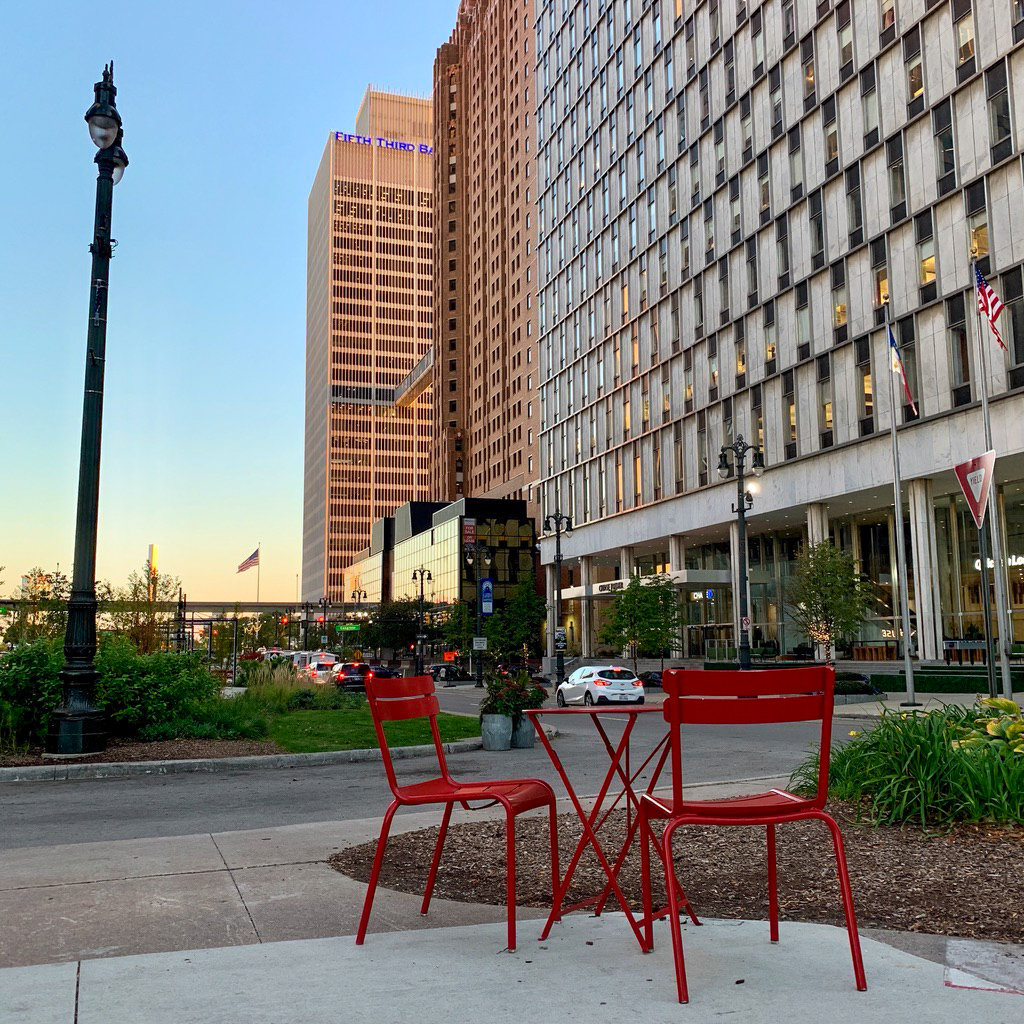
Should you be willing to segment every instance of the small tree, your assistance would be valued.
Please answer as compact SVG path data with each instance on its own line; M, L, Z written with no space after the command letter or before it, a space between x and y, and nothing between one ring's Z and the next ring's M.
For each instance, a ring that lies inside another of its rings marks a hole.
M853 634L864 620L870 597L860 580L851 557L833 546L830 541L824 541L814 546L802 548L798 558L795 572L789 584L787 595L791 616L813 642L824 646L826 664L832 664L832 650L835 639Z
M489 652L499 658L520 657L525 659L539 651L541 628L546 616L546 605L544 600L537 592L534 578L532 574L520 580L502 607L485 619L484 632L489 642Z
M633 662L634 673L637 669L637 658L641 651L662 652L671 645L673 638L678 635L679 621L672 583L662 576L648 577L633 576L625 589L614 596L609 619L599 631L599 639L622 650Z
M159 573L146 561L141 569L130 573L125 587L108 592L107 618L115 635L126 636L140 654L152 653L160 648L162 641L161 632L166 624L175 618L175 613L160 610L160 606L171 604L177 600L180 583L179 578Z

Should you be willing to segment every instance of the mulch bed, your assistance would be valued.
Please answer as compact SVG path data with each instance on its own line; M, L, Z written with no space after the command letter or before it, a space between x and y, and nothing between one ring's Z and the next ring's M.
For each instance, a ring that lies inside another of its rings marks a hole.
M876 827L867 824L852 805L833 805L829 809L843 827L859 925L866 927L1018 942L1024 937L1024 829L1014 826L963 823L950 828ZM685 827L676 832L676 868L699 917L768 919L764 828L736 827L721 828ZM822 822L782 825L776 830L781 919L840 924L844 923L830 835ZM434 891L437 897L459 901L505 905L505 820L488 820L451 827ZM546 820L528 817L518 824L516 850L519 906L551 907L551 887ZM391 837L381 879L382 886L413 894L422 894L438 831L434 828ZM376 842L339 851L330 858L331 867L362 881L368 881ZM574 877L569 903L600 892L606 879L595 856L588 849ZM635 844L619 878L632 907L641 907L639 844ZM573 813L558 820L563 871L583 830ZM624 813L614 812L599 835L606 851L618 850L624 836ZM664 886L656 884L655 905L664 905ZM618 909L613 897L608 909Z
M109 763L234 757L285 753L274 741L239 740L203 740L181 739L145 743L114 738L109 738L105 752L73 758L60 758L59 763ZM43 757L41 749L35 748L19 754L0 754L0 767L19 767L41 765L54 765L55 761Z

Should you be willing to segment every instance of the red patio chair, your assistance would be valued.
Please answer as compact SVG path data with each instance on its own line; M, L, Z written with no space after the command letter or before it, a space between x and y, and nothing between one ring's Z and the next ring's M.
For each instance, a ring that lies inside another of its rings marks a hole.
M382 865L392 819L400 806L444 805L444 812L420 914L427 915L453 806L457 803L467 810L502 804L507 816L507 868L508 950L516 950L515 882L515 817L528 810L547 806L549 813L553 895L559 883L557 828L554 792L548 783L535 779L459 783L449 774L437 722L439 708L433 680L429 675L397 679L367 678L366 688L387 776L394 798L384 817L356 940L356 944L363 944ZM404 786L398 783L384 728L384 722L429 718L441 777ZM487 801L479 807L471 808L469 802Z
M671 732L672 794L670 802L645 794L641 800L642 871L645 927L648 946L653 949L650 842L656 842L648 826L652 819L666 820L658 852L665 868L671 932L679 1002L688 1002L679 913L680 907L672 857L672 838L677 828L684 825L765 825L767 834L770 936L772 943L779 940L775 826L784 823L814 819L824 821L832 834L857 989L867 990L843 840L837 822L823 810L827 796L835 672L831 667L816 666L796 669L740 671L666 670L662 679L666 696L662 712ZM684 799L682 777L683 764L680 731L682 725L744 725L821 720L820 759L817 789L811 798L777 790L739 798L697 801Z

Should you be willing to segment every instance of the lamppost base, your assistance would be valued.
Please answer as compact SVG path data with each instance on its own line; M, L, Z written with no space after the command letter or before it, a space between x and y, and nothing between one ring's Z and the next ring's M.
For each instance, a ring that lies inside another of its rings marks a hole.
M101 753L106 750L106 716L101 710L79 711L65 711L59 710L51 716L46 742L44 758L56 758Z

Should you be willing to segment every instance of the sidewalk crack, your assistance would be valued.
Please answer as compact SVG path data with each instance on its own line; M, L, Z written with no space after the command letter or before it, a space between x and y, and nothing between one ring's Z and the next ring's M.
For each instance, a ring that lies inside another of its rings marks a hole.
M237 883L234 872L227 863L226 859L218 844L214 835L210 833L210 838L235 888L242 905L246 913L258 942L262 944L263 941L255 922Z

